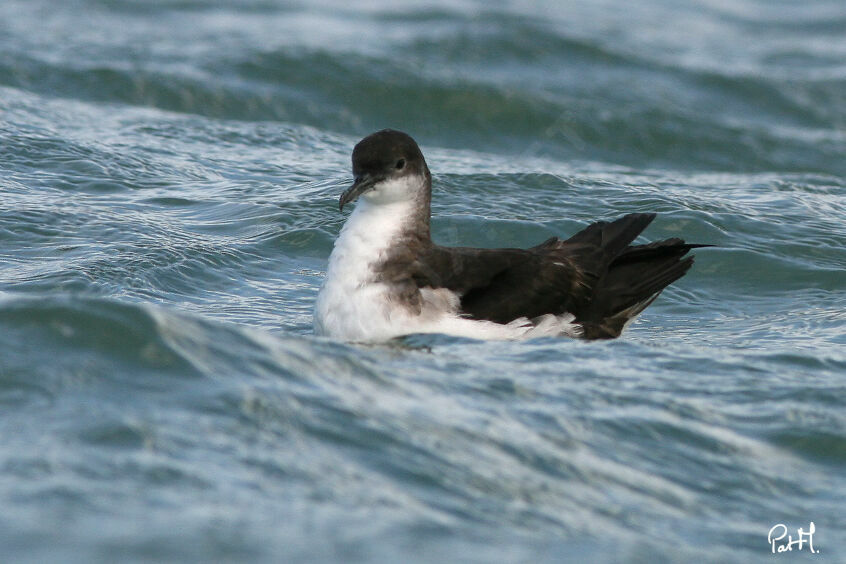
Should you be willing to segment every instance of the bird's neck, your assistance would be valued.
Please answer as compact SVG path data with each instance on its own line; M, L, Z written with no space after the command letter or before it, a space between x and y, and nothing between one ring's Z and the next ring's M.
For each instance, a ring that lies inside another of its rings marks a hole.
M415 235L430 241L431 195L431 188L429 185L426 190L420 195L419 199L415 204L415 208L413 214L413 218L416 231Z
M420 203L415 201L404 201L374 204L363 199L356 203L356 207L344 225L336 242L330 259L328 276L347 276L362 281L370 279L379 266L394 255L393 250L429 242L429 225L428 204L423 210Z

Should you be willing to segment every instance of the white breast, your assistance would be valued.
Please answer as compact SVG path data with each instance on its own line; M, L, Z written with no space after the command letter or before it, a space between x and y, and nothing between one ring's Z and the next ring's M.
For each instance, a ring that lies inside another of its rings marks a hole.
M318 295L315 311L315 333L345 340L364 341L387 340L397 335L396 323L400 321L390 298L390 288L386 284L373 281L373 267L384 259L389 246L400 233L405 222L413 210L412 202L397 202L385 204L373 204L362 198L357 204L355 209L345 224L331 253L325 281Z

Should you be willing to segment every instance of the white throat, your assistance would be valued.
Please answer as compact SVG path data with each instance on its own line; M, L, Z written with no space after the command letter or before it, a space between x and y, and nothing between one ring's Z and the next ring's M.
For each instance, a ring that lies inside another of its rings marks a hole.
M367 282L375 264L384 258L388 249L407 226L415 211L415 203L408 201L400 201L389 203L374 203L362 198L342 228L329 260L327 279L337 275L350 276L353 272L358 273L354 277L358 283Z

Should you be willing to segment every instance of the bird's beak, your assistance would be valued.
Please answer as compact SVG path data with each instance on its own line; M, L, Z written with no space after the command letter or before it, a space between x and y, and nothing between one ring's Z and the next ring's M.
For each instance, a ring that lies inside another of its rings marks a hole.
M373 186L382 178L369 174L363 174L356 177L354 183L345 191L342 194L339 201L339 208L341 212L345 205L357 199L362 194L373 188Z

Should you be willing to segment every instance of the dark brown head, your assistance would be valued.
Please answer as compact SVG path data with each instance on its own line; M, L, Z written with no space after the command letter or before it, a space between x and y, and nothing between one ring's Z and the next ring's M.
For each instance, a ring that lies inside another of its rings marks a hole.
M360 196L375 204L423 198L428 206L431 187L431 176L422 153L414 139L405 133L385 128L362 139L354 148L352 155L353 185L342 194L339 205L342 210L344 205L355 200Z

